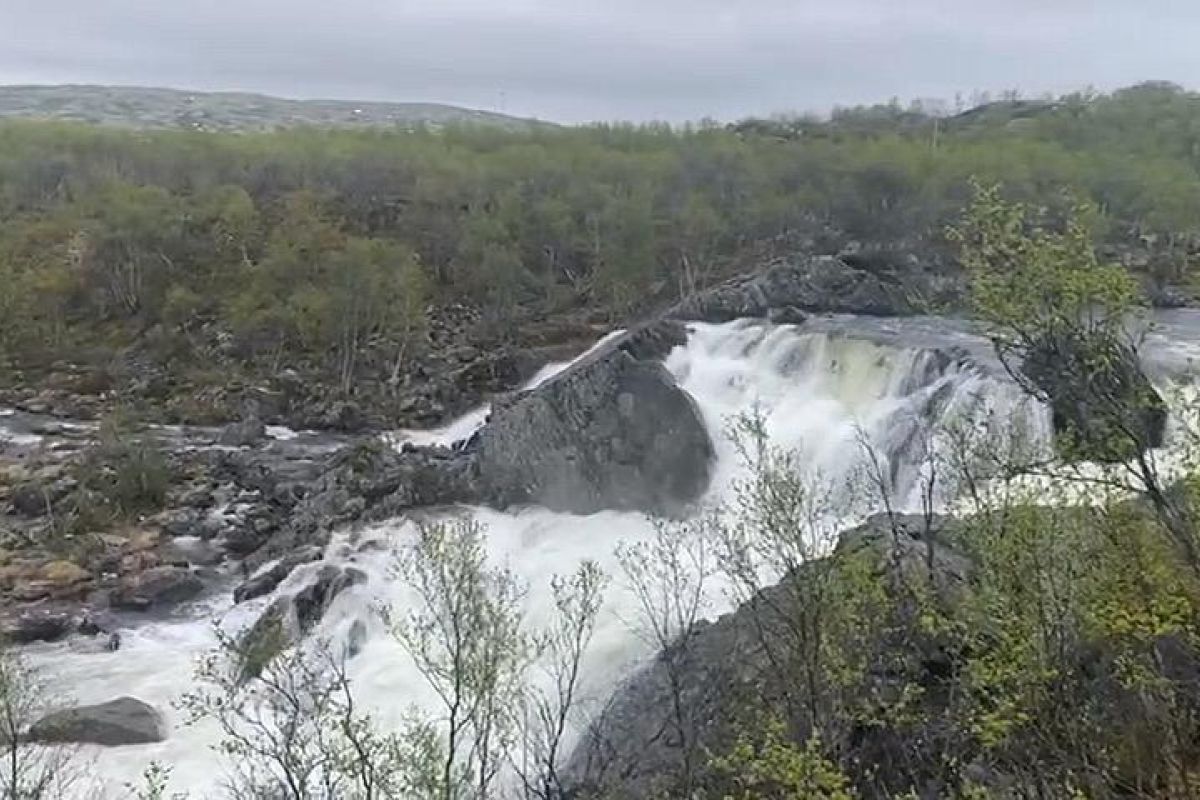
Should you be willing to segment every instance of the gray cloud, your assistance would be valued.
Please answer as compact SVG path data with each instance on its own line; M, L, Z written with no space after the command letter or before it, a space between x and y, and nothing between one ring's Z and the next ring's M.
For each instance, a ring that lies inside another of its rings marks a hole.
M1106 88L1153 78L1200 85L1200 50L1193 42L1200 25L1200 4L1185 0L824 0L244 0L0 0L0 83L92 82L251 90L297 97L440 101L566 121L723 118L910 97L953 97L956 92L1016 88L1033 93L1095 86Z

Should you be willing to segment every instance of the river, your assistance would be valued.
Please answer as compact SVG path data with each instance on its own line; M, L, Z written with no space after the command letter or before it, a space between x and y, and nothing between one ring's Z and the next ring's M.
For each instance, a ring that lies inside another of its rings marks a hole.
M970 418L978 425L1018 424L1044 440L1049 432L1047 411L1023 398L991 355L990 346L965 323L933 318L879 319L828 316L798 327L743 321L717 325L692 324L688 343L672 351L665 364L698 405L716 445L717 461L706 504L718 504L743 472L728 430L731 419L756 409L773 444L801 452L803 467L833 483L847 481L862 466L863 439L890 458L899 506L913 506L922 462L911 446L914 428L930 418ZM70 641L29 647L26 652L61 697L88 704L130 694L163 709L172 723L171 737L162 744L87 750L95 778L79 797L124 796L123 782L135 780L152 759L173 767L172 789L200 797L217 796L223 770L212 726L187 727L173 704L191 683L194 660L214 646L214 624L232 632L249 624L274 596L301 588L319 565L298 569L272 595L235 607L225 593L196 602L169 619L133 624L121 632L122 647L116 653L83 651ZM486 524L490 559L513 569L528 585L527 614L535 624L549 612L549 576L571 571L581 559L595 559L614 577L585 668L585 703L597 703L650 652L634 630L635 602L619 577L614 551L618 543L642 541L653 535L654 526L641 514L606 512L581 517L533 508L510 510L460 509ZM326 561L355 563L370 579L336 597L317 634L336 643L346 641L357 621L367 637L348 666L357 697L384 726L397 725L411 706L431 707L433 699L401 648L387 634L372 610L381 602L404 608L408 589L391 576L391 551L411 534L411 522L399 519L364 530L337 534L327 550ZM1181 311L1162 313L1147 333L1144 353L1149 372L1160 386L1191 383L1200 351L1200 313ZM397 439L444 443L469 435L487 416L483 408L437 431L397 433ZM848 525L873 507L847 501L838 521ZM716 584L706 613L719 615L730 603ZM552 379L556 366L539 374L538 380Z

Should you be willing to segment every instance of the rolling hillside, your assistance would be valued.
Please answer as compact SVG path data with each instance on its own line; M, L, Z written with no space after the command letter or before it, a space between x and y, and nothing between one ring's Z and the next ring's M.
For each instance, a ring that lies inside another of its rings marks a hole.
M511 130L520 130L551 124L501 114L432 103L392 103L325 100L296 100L249 93L183 91L165 88L60 85L54 86L0 86L0 118L56 119L145 128L174 128L227 131L264 130L296 126L349 127L416 127L455 124L480 124Z

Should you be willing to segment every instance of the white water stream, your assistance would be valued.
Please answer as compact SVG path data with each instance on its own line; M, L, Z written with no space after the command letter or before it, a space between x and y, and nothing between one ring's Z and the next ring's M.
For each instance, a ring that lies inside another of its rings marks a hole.
M717 447L717 460L707 501L717 502L739 474L739 463L726 429L730 418L757 408L773 444L801 452L804 466L834 481L861 463L861 435L896 461L901 505L917 469L904 445L918 420L954 414L976 415L979 421L1019 416L1037 431L1046 432L1045 410L1024 405L1014 387L996 373L944 357L930 349L934 345L980 351L980 339L927 321L863 322L868 338L844 335L856 330L856 320L846 320L816 332L748 322L693 326L687 346L676 348L665 363L697 403ZM172 790L188 790L192 797L213 797L222 773L212 727L183 728L172 702L189 686L195 659L214 645L213 620L231 631L245 626L273 599L269 596L233 608L227 594L192 606L175 618L122 631L122 648L114 653L80 652L67 642L28 649L41 674L78 703L95 703L130 694L163 709L172 721L171 737L163 744L92 750L98 784L81 797L126 797L120 786L136 779L151 759L173 766ZM532 508L507 512L466 508L487 526L490 557L516 571L529 584L528 615L535 625L550 609L548 582L552 574L570 572L581 559L595 559L614 577L586 666L587 696L599 700L647 654L647 648L631 630L635 607L620 579L613 551L618 542L644 540L653 534L653 526L640 514L607 512L582 517ZM384 726L397 724L410 705L429 703L429 693L399 647L385 634L370 610L382 600L404 608L406 588L389 577L390 549L410 535L409 523L399 520L353 534L340 534L328 548L328 561L355 562L371 579L337 596L318 633L335 641L347 636L356 619L366 622L368 638L349 666L357 695ZM410 441L443 442L471 434L487 414L480 409L442 430L403 436ZM307 581L315 566L298 570L274 594L293 592ZM720 613L727 604L717 592L709 613ZM551 379L558 366L540 373L539 380ZM362 547L364 540L383 542L384 548ZM867 509L847 509L847 519Z

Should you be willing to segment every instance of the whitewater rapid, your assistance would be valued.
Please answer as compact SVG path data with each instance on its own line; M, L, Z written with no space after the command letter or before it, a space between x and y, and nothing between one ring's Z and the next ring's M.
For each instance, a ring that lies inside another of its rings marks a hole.
M864 321L836 318L805 328L743 321L718 325L692 324L688 343L671 352L665 365L695 400L716 446L715 474L704 504L718 504L742 473L728 426L736 416L756 411L774 445L800 453L802 467L833 483L861 468L864 439L893 462L897 506L913 506L921 463L911 445L916 428L928 419L966 416L981 425L1018 418L1039 436L1048 436L1048 414L1025 399L988 358L986 343L964 330L930 321ZM228 590L183 609L170 619L146 623L122 632L122 649L113 653L79 652L71 642L33 647L27 651L42 675L74 702L93 703L131 694L165 711L173 724L169 741L155 745L89 750L99 785L80 797L123 797L123 782L135 780L152 759L173 767L172 791L190 791L192 798L214 796L222 772L212 725L185 727L173 704L190 683L195 659L215 645L213 622L232 632L246 627L274 598L302 587L320 565L310 565L294 572L272 595L233 607ZM654 525L641 514L610 512L579 516L532 508L506 511L470 507L459 512L473 515L487 527L489 559L512 569L528 584L527 615L536 626L550 610L549 578L570 571L583 559L595 559L612 578L585 668L584 704L600 704L616 683L649 654L649 646L634 632L635 602L621 580L614 552L618 543L644 541L653 535ZM338 595L315 635L336 643L347 641L356 624L367 636L348 667L357 697L383 727L398 725L409 707L432 707L432 694L372 611L382 602L405 608L408 589L391 576L391 551L412 534L411 523L401 519L359 531L338 533L327 549L327 562L356 564L370 579ZM479 409L438 431L404 432L396 439L442 444L469 435L486 419L487 409ZM726 611L731 601L718 583L710 591L709 617ZM846 525L874 509L869 505L839 509ZM564 365L552 365L534 380L550 380Z

